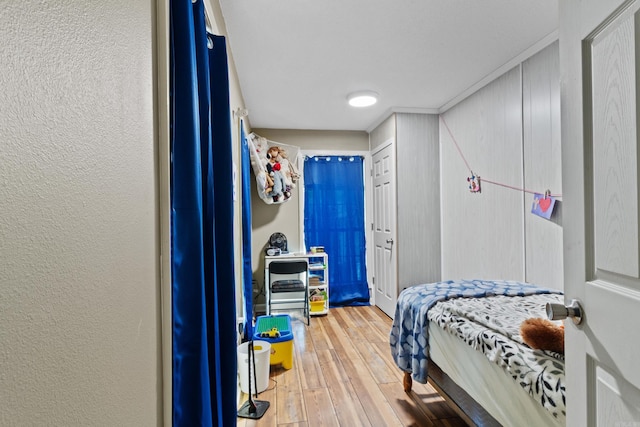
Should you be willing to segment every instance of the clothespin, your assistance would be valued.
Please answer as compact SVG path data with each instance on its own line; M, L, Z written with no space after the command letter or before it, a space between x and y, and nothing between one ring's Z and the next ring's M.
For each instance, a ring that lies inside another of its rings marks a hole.
M547 189L544 194L544 198L547 199L551 194L550 190Z

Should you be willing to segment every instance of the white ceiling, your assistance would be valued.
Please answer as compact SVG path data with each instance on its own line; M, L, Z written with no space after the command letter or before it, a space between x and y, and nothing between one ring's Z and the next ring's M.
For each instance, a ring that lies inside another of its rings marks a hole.
M253 128L354 130L369 130L393 111L422 112L439 112L515 64L514 60L555 40L558 21L558 0L219 0L250 123ZM356 110L346 104L346 95L357 90L373 90L381 95L376 106Z

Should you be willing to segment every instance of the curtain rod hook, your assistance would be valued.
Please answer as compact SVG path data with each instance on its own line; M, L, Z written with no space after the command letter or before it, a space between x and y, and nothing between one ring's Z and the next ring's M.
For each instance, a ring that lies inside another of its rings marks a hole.
M238 107L234 112L234 114L238 117L247 117L248 115L248 111L246 108L242 108Z

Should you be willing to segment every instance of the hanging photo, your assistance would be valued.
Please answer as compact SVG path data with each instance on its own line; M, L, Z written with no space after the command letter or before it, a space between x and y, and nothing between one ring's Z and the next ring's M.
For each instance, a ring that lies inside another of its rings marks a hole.
M536 193L534 195L534 199L531 212L536 215L540 216L546 219L550 219L555 205L555 198L547 194L544 195Z
M474 174L472 176L467 178L468 186L470 192L475 193L480 193L481 190L480 185L480 177Z

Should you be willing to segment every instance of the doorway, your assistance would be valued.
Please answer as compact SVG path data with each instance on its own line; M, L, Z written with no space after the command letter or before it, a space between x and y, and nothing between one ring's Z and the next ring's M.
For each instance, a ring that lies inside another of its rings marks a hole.
M330 285L329 302L331 306L368 305L370 297L367 276L366 249L364 156L354 155L322 155L310 156L306 155L303 168L304 198L304 247L322 246L330 258L329 281Z

